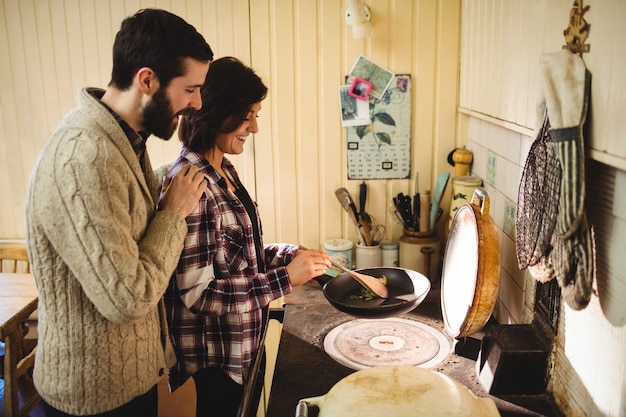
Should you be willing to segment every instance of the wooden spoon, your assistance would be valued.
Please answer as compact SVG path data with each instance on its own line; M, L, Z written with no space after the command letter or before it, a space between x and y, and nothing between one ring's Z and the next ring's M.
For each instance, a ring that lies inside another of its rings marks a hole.
M353 271L334 261L332 261L332 265L337 268L353 277L357 281L364 287L377 296L384 299L388 298L388 289L386 286L387 280L385 276L378 278L366 275Z
M335 267L348 274L351 276L364 287L375 295L379 297L384 299L388 298L388 289L386 286L387 280L385 276L378 278L358 273L347 268L331 259L331 264ZM307 248L301 245L298 247L302 250L307 250Z

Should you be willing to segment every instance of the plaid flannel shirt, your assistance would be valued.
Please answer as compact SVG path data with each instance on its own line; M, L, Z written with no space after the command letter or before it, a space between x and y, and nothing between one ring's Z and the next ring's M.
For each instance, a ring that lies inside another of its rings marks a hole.
M297 251L297 246L284 244L262 245L261 251L265 268L259 268L252 229L253 225L244 206L228 187L225 181L203 156L183 147L180 155L166 176L172 177L186 164L196 165L207 179L207 188L194 211L187 217L188 231L180 261L165 295L169 329L178 359L177 364L170 370L169 379L171 391L175 390L197 371L207 367L219 367L240 385L246 380L250 365L258 349L262 330L262 311L271 301L289 293L291 286L285 266ZM232 164L225 157L222 168L232 179L237 188L243 187ZM258 224L258 232L261 237L261 228L256 203L254 203Z

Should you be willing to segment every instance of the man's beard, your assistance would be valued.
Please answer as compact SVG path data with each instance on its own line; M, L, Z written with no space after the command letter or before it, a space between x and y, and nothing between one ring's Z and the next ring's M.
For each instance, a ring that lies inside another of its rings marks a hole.
M171 104L165 93L165 89L159 88L150 101L144 109L143 120L144 127L146 131L156 136L165 140L169 140L173 134L177 127L177 123L173 120L175 115L171 108Z

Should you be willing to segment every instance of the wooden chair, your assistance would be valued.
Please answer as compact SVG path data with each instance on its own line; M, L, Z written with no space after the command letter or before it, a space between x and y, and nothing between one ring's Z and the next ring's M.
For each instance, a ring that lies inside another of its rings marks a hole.
M0 272L30 272L29 262L26 245L24 243L14 242L0 242ZM20 271L20 267L24 269Z
M26 244L19 242L0 242L0 272L5 272L14 273L21 272L30 273L30 266ZM36 334L35 337L24 338L22 344L22 351L19 351L20 357L30 352L36 346ZM37 318L37 312L35 311L29 318L28 322L23 322L23 337L26 337L32 327L36 330ZM2 341L0 341L0 379L4 373L3 365L4 347Z
M0 374L4 395L12 395L12 390L17 390L18 398L25 400L21 408L18 404L23 402L18 400L17 410L3 410L5 415L27 415L29 410L33 408L40 399L34 390L30 379L34 362L34 357L37 343L36 330L30 333L35 333L35 337L24 338L31 328L36 329L37 316L35 310L28 319L28 323L22 322L22 332L17 332L15 342L17 363L14 368L8 364L8 347L0 340ZM26 244L17 242L0 242L0 272L19 273L30 273L30 268ZM2 405L4 409L6 398L2 397ZM18 382L14 385L8 380L16 380ZM22 383L25 378L26 383Z

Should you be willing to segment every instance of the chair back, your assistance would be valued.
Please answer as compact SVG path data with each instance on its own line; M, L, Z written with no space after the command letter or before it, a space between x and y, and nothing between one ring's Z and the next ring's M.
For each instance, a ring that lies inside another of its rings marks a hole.
M30 272L30 268L26 244L19 242L0 242L0 272Z

